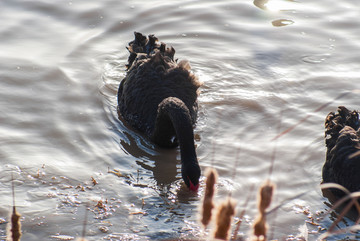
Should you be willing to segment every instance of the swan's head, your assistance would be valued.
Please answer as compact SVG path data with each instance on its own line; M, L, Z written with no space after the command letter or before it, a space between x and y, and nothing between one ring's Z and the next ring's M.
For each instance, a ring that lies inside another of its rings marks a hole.
M192 191L197 191L199 187L199 181L201 173L200 167L199 166L197 162L195 163L184 164L182 167L182 177L184 181L188 188Z

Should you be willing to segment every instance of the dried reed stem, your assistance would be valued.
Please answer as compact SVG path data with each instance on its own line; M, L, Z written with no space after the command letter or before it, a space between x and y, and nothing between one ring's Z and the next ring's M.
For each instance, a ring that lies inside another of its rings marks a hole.
M328 237L332 235L342 234L350 232L358 232L356 231L360 230L360 225L354 225L349 227L348 227L334 231L333 230L330 234L330 232L326 232L321 235L317 240L327 240Z
M279 134L271 140L273 141L290 132L298 126L304 122L314 114L309 114L306 116L294 125L293 125ZM322 105L313 111L314 113L318 112L323 109L330 105L331 104L336 100L340 99L353 92L355 91L347 91L349 92L345 92L337 96L337 97L330 101Z
M250 191L246 200L245 199L245 203L243 205L243 209L240 214L239 217L239 221L237 222L233 235L234 233L232 240L237 240L237 236L240 229L241 224L246 211L247 206L250 200L252 194L254 190L254 185L252 185L250 189Z
M206 170L206 174L205 174L207 178L206 180L206 184L205 193L203 201L201 219L201 223L204 225L205 229L210 222L212 215L212 211L214 207L213 198L215 191L215 185L217 181L217 177L218 175L215 169L211 168L210 168Z
M339 199L327 213L329 213L334 210L342 204L349 199L352 199L357 210L360 214L360 205L357 198L360 194L360 192L354 192L352 193L344 187L339 184L333 183L325 183L320 185L321 189L325 189L334 188L338 189L342 191L347 195L340 199ZM358 224L358 220L357 223L355 224Z
M228 197L227 199L220 204L217 210L216 219L216 225L215 230L213 236L215 239L228 240L230 235L231 222L235 213L235 202L232 198Z
M87 202L85 209L85 215L83 224L82 237L77 239L77 241L86 241L85 237L86 233L87 219L88 213L88 209L89 205Z
M360 225L359 227L358 223L360 222L360 217L359 217L354 225L348 228L341 229L334 231L335 228L340 221L341 221L351 208L353 206L355 206L358 212L360 212L360 205L358 201L358 200L360 196L360 192L355 192L351 193L344 187L338 184L334 183L324 183L326 184L321 184L321 189L335 188L343 191L347 195L336 201L336 202L332 207L326 214L327 214L339 207L339 206L343 204L350 199L350 201L342 210L340 214L337 218L332 224L328 230L328 231L321 235L319 239L321 240L325 239L329 236L348 232L348 231L359 230Z

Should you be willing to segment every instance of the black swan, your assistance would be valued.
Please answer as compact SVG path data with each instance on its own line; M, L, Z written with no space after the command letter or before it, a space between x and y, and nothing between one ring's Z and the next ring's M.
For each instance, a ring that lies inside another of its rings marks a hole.
M196 191L199 186L199 180L201 172L195 149L193 127L195 123L198 109L197 99L199 92L200 83L197 78L190 70L190 64L186 61L177 62L174 58L175 51L174 48L167 48L164 43L158 44L158 40L153 34L147 37L135 31L135 40L129 42L128 49L130 53L128 60L126 77L121 81L118 91L118 114L129 124L134 128L143 133L156 144L161 147L173 147L180 146L181 160L181 169L182 177L185 183L191 190Z
M326 160L322 170L323 182L326 183L336 183L341 185L346 188L351 192L360 191L360 147L359 112L355 111L350 111L343 106L338 106L338 113L330 112L327 116L325 122L325 134L327 151L326 154ZM334 194L338 196L345 195L339 190L331 189Z

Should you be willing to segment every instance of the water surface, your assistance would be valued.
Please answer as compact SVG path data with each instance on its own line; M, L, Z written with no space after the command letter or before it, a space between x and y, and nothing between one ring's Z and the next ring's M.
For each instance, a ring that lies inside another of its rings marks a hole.
M87 219L87 239L92 240L144 240L205 238L209 230L203 231L197 220L197 212L204 186L203 180L199 193L191 194L182 186L179 149L163 150L155 146L117 117L116 108L117 87L124 76L127 57L126 45L133 37L133 31L153 34L175 48L177 58L189 60L194 71L204 84L199 99L200 111L195 133L198 158L203 171L208 167L215 167L220 175L216 200L223 200L230 192L237 201L238 214L242 209L245 201L250 196L245 219L238 234L247 236L256 214L256 189L268 178L272 154L276 146L276 155L271 179L277 186L272 206L306 191L305 194L286 203L268 217L271 238L284 239L300 235L299 227L307 226L310 241L320 236L319 227L328 229L334 217L326 216L324 220L315 220L320 226L310 224L311 218L329 209L327 199L323 197L319 185L321 181L321 169L325 156L323 121L328 112L336 110L337 106L344 105L351 109L359 109L358 89L360 40L359 36L358 7L353 0L292 1L288 0L222 1L117 1L30 1L2 0L0 4L2 10L0 32L1 51L0 56L0 157L2 161L0 179L0 192L2 196L0 234L4 240L7 217L12 204L11 177L13 173L18 211L22 214L23 240L52 240L79 237L82 231L86 206L90 209ZM291 127L309 114L308 119L275 141L271 141L279 132ZM349 219L339 224L343 227L353 224ZM317 112L317 108L329 102L328 106ZM340 99L335 98L345 92L351 92ZM358 239L354 233L349 238Z

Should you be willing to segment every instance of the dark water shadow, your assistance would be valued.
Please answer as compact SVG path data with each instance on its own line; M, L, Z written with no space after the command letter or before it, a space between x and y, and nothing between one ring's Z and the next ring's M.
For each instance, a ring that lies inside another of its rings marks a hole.
M165 149L157 147L146 142L145 137L135 137L131 134L125 131L123 133L126 137L126 139L120 139L119 143L123 151L136 158L137 158L136 163L138 165L142 168L150 171L153 173L153 177L156 182L158 186L169 186L177 180L177 169L176 165L179 163L177 159L178 153L178 149Z
M119 142L120 148L126 153L136 158L136 164L143 169L152 172L150 179L153 179L156 183L155 191L164 199L173 201L177 202L175 214L181 216L186 214L189 208L193 209L194 201L198 201L198 192L191 192L181 179L181 169L180 164L181 164L179 148L164 148L158 147L140 133L134 131L121 117L117 119L119 124L121 125L121 134ZM143 183L148 187L155 188L147 183ZM198 135L197 138L201 138Z
M323 189L322 192L323 197L327 198L329 202L324 202L324 204L330 208L331 208L337 204L337 203L341 198L332 192L331 189ZM349 204L349 201L345 201L342 205L338 206L334 211L336 212L332 212L330 217L334 222L337 218ZM356 222L360 215L355 206L353 205L350 210L346 213L345 217L349 218L351 221ZM344 225L348 227L353 225L353 223L348 223L346 219L341 220L344 224ZM358 202L360 201L358 198Z

